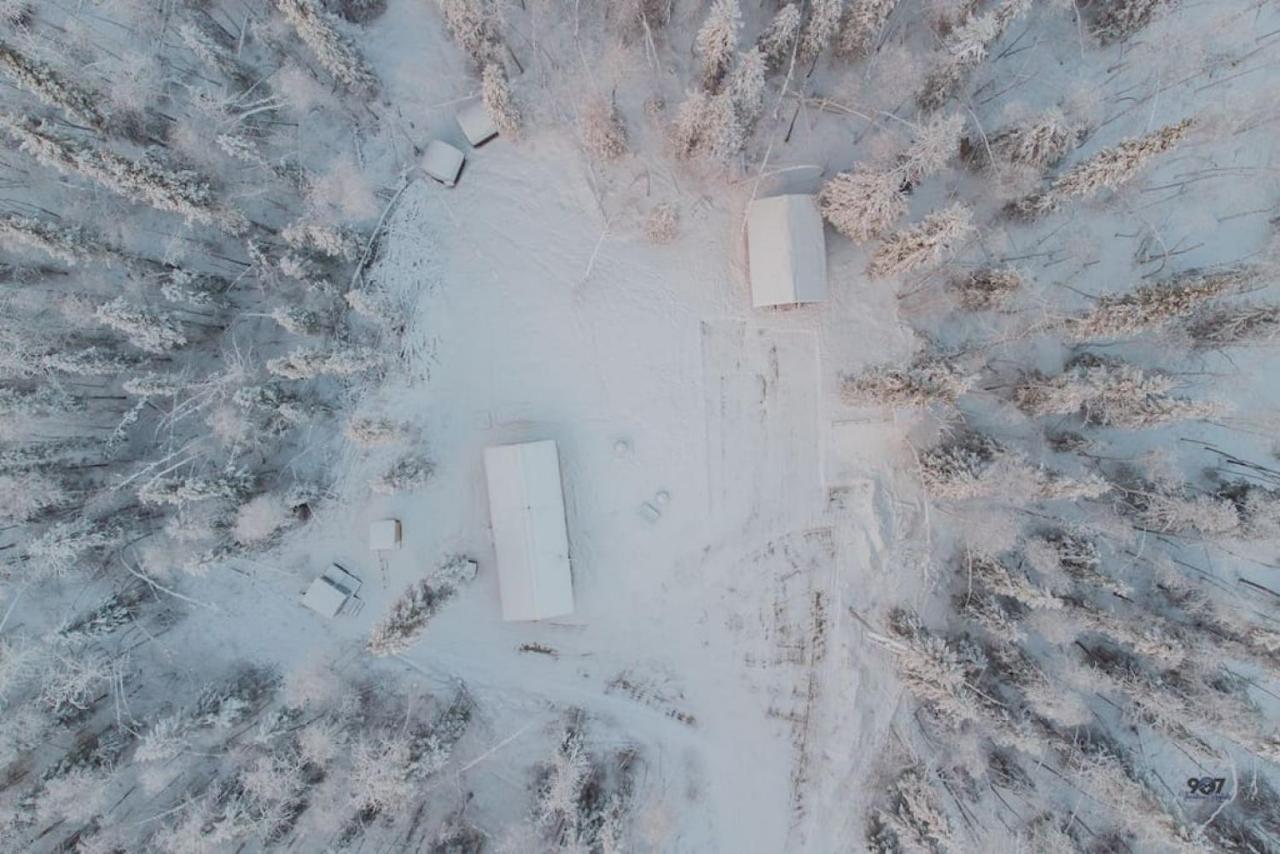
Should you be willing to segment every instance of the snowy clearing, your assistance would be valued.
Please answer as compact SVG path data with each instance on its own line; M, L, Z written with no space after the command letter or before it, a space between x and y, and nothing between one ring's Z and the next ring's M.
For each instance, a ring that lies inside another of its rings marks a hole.
M1096 854L1280 851L1280 441L1280 386L1269 379L1280 334L1275 0L616 0L598 5L542 0L0 0L0 703L0 851L99 854L295 851L475 854L1046 852Z

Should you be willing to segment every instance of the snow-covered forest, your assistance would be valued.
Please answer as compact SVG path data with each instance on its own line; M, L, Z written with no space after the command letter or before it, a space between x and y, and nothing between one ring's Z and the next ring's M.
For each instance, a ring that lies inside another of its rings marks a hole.
M1277 155L1280 2L1240 0L0 0L0 842L0 851L840 852L1267 852L1280 850L1280 387L1274 381L1280 213ZM576 609L567 618L503 623L481 455L487 445L551 438L559 444ZM826 301L752 309L745 212L755 199L812 193L826 225ZM361 583L351 606L329 620L301 606L302 591L335 562ZM433 181L422 155L438 139L466 154L456 187ZM391 517L404 527L399 550L370 552L369 522ZM498 135L472 146L458 115L474 107Z

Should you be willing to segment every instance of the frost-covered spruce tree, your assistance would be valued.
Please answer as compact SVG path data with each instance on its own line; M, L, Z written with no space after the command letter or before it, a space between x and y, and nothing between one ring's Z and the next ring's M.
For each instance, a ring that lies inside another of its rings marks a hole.
M316 0L275 0L276 8L295 30L301 40L312 52L321 66L339 83L348 89L366 93L377 89L377 78L362 58L337 29L338 18L326 12Z
M79 227L52 223L16 214L0 214L0 246L18 246L39 251L70 266L96 261L109 262L113 259L111 253L87 238Z
M1273 674L1280 668L1280 631L1254 623L1247 611L1238 607L1238 602L1221 603L1209 595L1197 584L1178 574L1168 573L1158 579L1156 588L1165 601L1179 612L1189 625L1200 637L1211 636L1216 639L1214 651L1245 661L1249 661ZM1267 517L1261 530L1254 529L1254 517L1246 505L1251 496L1248 492L1235 492L1234 486L1251 487L1246 484L1232 485L1230 497L1240 509L1245 536L1271 539L1277 535L1276 494L1271 490L1266 490Z
M738 35L742 25L742 18L738 0L714 0L707 16L695 37L694 48L702 63L702 86L707 93L715 93L719 91L722 80L729 70L736 54Z
M384 363L381 354L369 348L353 346L333 349L306 347L297 350L285 356L268 360L266 367L271 374L293 380L304 380L326 375L331 376L347 377L374 370Z
M956 296L961 308L970 311L982 311L1000 307L1022 288L1024 282L1022 274L1016 268L1007 267L1003 268L980 268L960 277L951 280L948 287Z
M568 723L551 762L540 771L535 793L534 822L554 845L559 846L577 841L581 795L590 775L591 767L590 758L585 748L583 727L584 717L581 710L575 709L570 714Z
M409 740L403 732L397 732L379 737L365 737L356 742L350 750L351 767L348 780L349 808L371 815L402 810L412 801L416 787L406 773L411 760Z
M232 403L251 416L255 429L268 436L279 436L295 426L306 422L323 410L323 406L286 391L276 384L247 385L236 390L232 396Z
M84 411L86 404L83 398L69 393L58 384L50 382L29 390L25 390L6 386L0 386L0 416L11 417L19 417L24 419L46 417L64 416Z
M1013 390L1013 402L1025 413L1032 416L1059 415L1080 415L1086 423L1132 429L1150 428L1185 420L1213 418L1226 410L1222 404L1209 401L1196 401L1170 394L1179 384L1175 378L1161 372L1147 371L1123 362L1085 354L1072 360L1063 373L1051 378L1038 375L1030 375Z
M740 125L748 129L753 125L760 115L764 105L766 64L760 49L753 47L743 52L727 82L726 89L736 111Z
M386 471L371 480L370 488L374 493L388 495L419 490L430 481L434 473L434 464L421 455L408 455L397 461Z
M1179 0L1104 0L1091 8L1091 23L1095 34L1104 45L1124 40L1151 22L1157 14L1172 8Z
M1193 125L1191 118L1140 137L1127 139L1090 157L1051 182L1045 190L1011 203L1010 212L1019 216L1031 218L1052 212L1068 200L1089 198L1104 190L1114 189L1135 178L1152 159L1173 149L1186 137Z
M1099 475L1088 475L1078 478L1072 477L1041 467L1032 467L1022 460L1022 469L1010 466L1017 476L1026 477L1025 487L1015 479L1013 484L1015 488L1023 486L1026 495L1034 499L1073 501L1099 498L1111 491L1111 484Z
M953 404L977 382L977 376L963 371L952 359L925 356L904 367L883 365L844 379L841 388L843 398L850 403L914 407L925 406L937 402Z
M362 286L350 289L342 296L352 311L384 325L398 336L402 335L407 326L408 311L399 305L391 293L378 283L364 280Z
M934 498L953 501L997 497L1007 500L1075 500L1099 497L1110 490L1110 483L1093 475L1077 479L1032 464L1020 453L1005 447L989 437L971 431L951 438L939 445L920 453L918 473L927 492Z
M235 56L217 37L194 22L188 21L177 25L176 32L181 42L196 58L208 68L217 72L232 80L238 80L245 76L245 71Z
M948 115L938 115L928 119L914 129L911 142L906 151L902 154L894 171L908 185L914 185L924 178L941 170L958 151L965 120L963 115L959 112Z
M446 24L457 45L463 50L477 67L482 68L491 63L499 61L501 52L500 21L498 10L492 0L438 0Z
M859 163L850 171L840 173L825 183L819 195L819 203L824 216L838 231L855 241L863 241L882 236L907 210L906 194L914 184L943 168L957 151L964 122L959 113L947 116L934 116L915 126L912 141L891 170L877 171Z
M64 575L82 561L123 544L130 528L122 521L91 520L80 518L72 521L54 524L29 542L26 547L29 570L39 577L54 577Z
M236 469L230 471L207 475L167 476L154 477L144 483L138 490L139 501L149 505L184 505L192 502L212 500L239 500L252 491L254 477L245 471Z
M800 55L807 61L814 61L831 41L838 31L844 9L844 0L813 0L810 4L810 13L801 38Z
M728 161L741 151L745 143L745 134L731 96L727 93L708 95L701 91L690 92L679 108L671 130L671 141L678 157L687 158L702 156L721 161Z
M977 433L966 433L920 454L920 477L927 491L934 496L949 499L969 498L990 493L991 489L987 483L987 472L1004 453L1004 448L994 440Z
M186 270L171 268L160 274L160 294L166 301L210 308L225 307L226 301L223 295L229 286L227 282L215 277L196 274Z
M348 261L355 260L358 253L358 244L355 236L341 227L303 220L299 220L284 228L280 233L287 245L297 250L310 251L327 257Z
M102 127L106 122L96 106L98 98L63 79L55 70L43 63L26 56L10 46L0 43L0 70L20 87L48 105L62 110L70 120L96 128Z
M890 235L875 252L867 269L869 276L880 277L898 275L926 266L938 264L953 255L962 243L971 237L975 230L970 209L958 203L929 215L920 223Z
M964 641L950 643L927 630L914 615L895 610L890 619L891 630L903 645L897 649L897 669L906 687L929 712L949 727L956 728L967 722L980 720L986 716L981 695L974 687L978 676L986 667L986 659L979 647Z
M95 317L99 322L126 335L131 344L149 353L163 354L187 344L188 339L176 321L166 314L133 306L122 297L118 297L96 308Z
M133 396L145 398L160 398L173 397L188 388L188 381L180 375L176 374L153 372L147 372L126 379L122 384L122 388L125 393Z
M960 563L960 572L993 594L1009 598L1032 610L1057 610L1064 607L1063 601L1057 596L1032 582L1021 569L1013 569L997 557L982 553L966 554Z
M221 151L233 159L253 166L268 170L272 168L272 164L261 154L258 144L246 136L238 133L227 132L216 135L214 142Z
M1003 0L996 7L983 14L970 13L969 17L949 34L943 45L942 58L927 77L917 98L919 105L926 110L937 109L950 98L972 69L985 61L993 44L1001 38L1010 24L1031 6L1030 0Z
M599 95L590 99L579 115L578 126L584 147L591 156L602 161L614 160L627 153L626 133L620 115L612 103Z
M260 546L268 544L278 537L281 532L296 521L296 516L278 494L270 493L262 493L241 504L236 512L234 521L231 527L231 535L237 544L249 546Z
M818 200L824 218L839 232L855 242L863 242L880 237L907 212L907 200L901 189L902 181L892 173L873 170L859 164L851 171L839 173L824 184L820 191Z
M393 603L386 616L373 626L367 648L373 655L383 656L401 654L409 649L426 629L427 624L447 600L455 594L460 586L471 580L473 563L453 560L436 573L409 586Z
M782 67L797 48L801 21L801 11L794 1L781 7L757 40L756 45L765 61L767 69L772 70Z
M1066 575L1068 585L1073 582L1122 596L1127 596L1132 592L1129 585L1102 572L1102 555L1096 542L1083 535L1064 530L1053 530L1031 537L1026 541L1023 551L1029 563L1045 578L1059 578Z
M80 468L96 456L91 452L100 450L99 443L84 438L35 441L20 445L0 446L0 472L33 469L43 469L47 471L60 471ZM0 396L0 401L6 400L11 390L5 390ZM0 412L4 411L0 405Z
M332 331L333 324L330 319L316 312L296 306L278 305L268 314L280 327L291 333L298 335L316 335L325 334Z
M1196 349L1212 349L1249 344L1264 344L1273 341L1280 332L1280 306L1270 305L1224 305L1209 307L1196 313L1184 325L1184 333Z
M134 367L137 361L125 355L112 352L101 347L92 346L75 350L64 350L46 354L40 358L39 364L43 370L79 376L116 376Z
M447 763L457 743L465 733L471 720L473 702L463 689L447 707L440 711L430 725L414 733L410 747L409 778L416 780L421 780L441 770Z
M586 740L586 717L582 709L570 709L555 755L537 769L532 822L550 848L559 851L619 851L625 848L622 832L632 788L630 767L635 753L623 750L617 755L612 768L589 750Z
M1120 831L1129 838L1146 840L1153 849L1180 854L1202 854L1206 849L1196 829L1187 824L1179 809L1173 808L1175 814L1158 798L1153 796L1143 784L1141 775L1115 745L1090 744L1087 739L1077 739L1060 747L1059 752L1064 755L1064 771L1073 784L1088 788L1091 797L1098 803L1109 805L1109 814L1118 824Z
M1080 632L1090 632L1104 635L1119 645L1127 648L1140 655L1156 660L1164 667L1176 667L1182 664L1194 646L1176 624L1146 613L1141 620L1128 619L1086 603L1072 603L1067 609L1065 616L1077 624Z
M1142 286L1127 294L1108 294L1098 297L1091 312L1064 320L1064 328L1069 338L1077 341L1125 337L1166 326L1174 321L1191 316L1204 305L1215 298L1247 289L1262 279L1262 271L1257 267L1237 266L1218 271L1191 270L1157 282Z
M520 113L512 95L505 70L501 64L492 61L484 67L482 78L482 97L487 113L500 132L509 137L518 137L522 122Z
M384 417L360 416L348 420L343 431L346 437L362 447L376 447L394 444L408 438L410 431L406 424Z
M1122 470L1117 477L1117 509L1138 529L1178 535L1193 533L1209 536L1235 532L1240 526L1239 510L1231 499L1199 489L1189 483L1181 482L1162 476L1149 480L1138 477L1131 472Z
M30 522L51 510L65 506L72 500L72 493L56 474L29 471L0 472L0 520L16 524Z
M21 149L42 164L62 172L87 178L129 200L182 216L188 220L216 227L233 234L242 233L247 227L247 220L236 210L218 206L210 185L196 173L186 170L170 171L152 162L130 160L102 147L87 147L50 134L42 122L0 113L0 131L16 141Z
M863 57L870 53L884 28L885 24L897 5L898 0L850 0L850 4L840 29L837 41L837 52L843 56L854 59Z
M962 846L956 838L950 819L940 805L938 795L930 783L930 774L923 766L913 765L902 771L888 786L888 805L872 811L867 831L867 844L872 854L898 854L902 852L945 852L961 850Z
M1055 165L1076 147L1084 129L1069 121L1060 109L1052 109L1024 121L1010 125L992 134L987 142L991 153L999 162L1045 169ZM971 143L974 153L985 159L986 147L980 143Z

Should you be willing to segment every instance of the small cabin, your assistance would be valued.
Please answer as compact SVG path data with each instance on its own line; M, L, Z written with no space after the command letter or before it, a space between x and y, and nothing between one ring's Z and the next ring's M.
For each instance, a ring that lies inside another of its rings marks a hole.
M330 565L325 572L314 580L302 597L302 604L311 610L327 618L335 618L345 607L351 614L356 611L347 604L353 601L359 604L360 600L355 597L361 586L360 580L335 563Z
M401 525L399 519L381 519L370 522L369 535L369 546L371 551L379 552L399 550L401 542Z
M432 140L427 146L423 155L422 164L423 171L432 178L448 187L453 187L456 183L462 169L465 158L463 152L448 143L441 140Z
M483 101L477 100L463 108L457 113L456 118L457 123L471 145L478 147L498 134L498 128L494 123Z
M566 521L557 445L551 440L487 447L484 456L491 521L499 580L502 615L506 621L540 620L570 614L575 608L568 544Z
M747 231L749 275L754 307L763 307L823 301L827 294L826 252L823 221L814 195L784 195L754 200L748 208Z

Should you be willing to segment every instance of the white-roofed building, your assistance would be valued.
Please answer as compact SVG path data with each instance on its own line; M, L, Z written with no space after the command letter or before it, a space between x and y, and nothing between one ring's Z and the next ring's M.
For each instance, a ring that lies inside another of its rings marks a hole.
M479 146L498 134L498 130L482 100L477 100L462 108L456 115L456 119L461 129L472 146Z
M464 154L457 148L441 140L433 140L428 143L422 158L422 167L424 172L432 178L449 187L453 187L456 183L462 169L465 159Z
M826 250L823 221L814 195L785 195L755 200L749 205L747 227L749 273L754 307L761 307L823 301L827 294Z
M372 551L390 551L399 549L401 541L401 527L399 519L381 519L371 522L370 527L369 545Z
M574 610L574 601L563 496L557 446L553 440L487 447L484 456L491 520L498 571L503 619L507 621L544 619L569 614Z
M315 579L302 597L302 604L321 615L330 618L334 617L354 599L360 588L361 582L337 564L331 564L324 574Z

